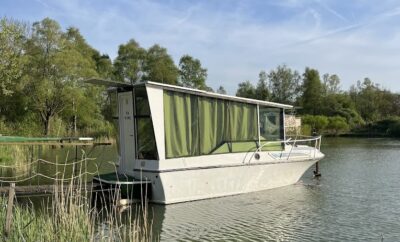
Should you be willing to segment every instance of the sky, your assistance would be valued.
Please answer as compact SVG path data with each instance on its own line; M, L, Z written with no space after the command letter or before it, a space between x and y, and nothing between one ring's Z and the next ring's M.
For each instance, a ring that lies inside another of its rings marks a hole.
M199 59L208 72L207 84L215 89L222 85L230 94L234 94L239 83L248 80L256 84L259 72L263 70L268 71L283 64L302 73L306 67L317 68L321 75L325 73L336 74L340 77L342 88L346 90L353 84L366 77L386 88L400 93L400 2L396 0L383 0L379 1L355 0L346 1L332 0L248 0L244 1L228 0L113 0L30 0L0 0L0 17L7 17L32 23L49 17L59 22L64 29L71 26L79 28L82 34L90 45L113 59L116 57L119 45L134 38L142 47L147 48L157 43L166 48L177 65L181 56L187 54Z

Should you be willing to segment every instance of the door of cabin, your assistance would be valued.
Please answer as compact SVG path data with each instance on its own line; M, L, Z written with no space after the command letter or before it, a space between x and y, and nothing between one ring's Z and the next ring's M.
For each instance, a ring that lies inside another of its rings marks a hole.
M120 123L119 122L120 128L120 142L121 162L118 169L118 173L133 173L135 158L135 137L133 105L133 96L132 92L123 92L118 94L119 111Z

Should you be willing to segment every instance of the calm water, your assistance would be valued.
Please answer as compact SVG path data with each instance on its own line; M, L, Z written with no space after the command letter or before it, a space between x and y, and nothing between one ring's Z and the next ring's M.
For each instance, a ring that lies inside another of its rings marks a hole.
M323 140L322 150L327 155L320 163L322 175L321 179L313 179L312 173L313 167L308 171L297 184L285 187L254 193L165 206L150 205L154 236L162 241L321 241L383 241L400 241L400 140L384 139L368 139L328 138ZM116 159L115 147L97 147L88 157L98 157L94 162L105 172L113 169L109 162ZM65 160L67 153L71 159L72 150L51 150L47 155L49 160L57 156L59 160ZM54 167L41 166L40 171L50 174L54 171Z
M382 241L382 234L385 241L400 241L400 141L385 139L371 139L367 140L337 138L324 140L323 151L327 156L320 164L322 177L318 180L312 178L312 167L297 184L290 186L255 193L166 206L152 206L154 213L154 233L163 241L223 241L227 240L238 241Z

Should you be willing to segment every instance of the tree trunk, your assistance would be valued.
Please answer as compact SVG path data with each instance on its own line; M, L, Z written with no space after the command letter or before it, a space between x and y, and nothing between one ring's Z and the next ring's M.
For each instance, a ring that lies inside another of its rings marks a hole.
M76 136L77 132L77 121L76 108L75 101L73 98L73 110L74 114L73 118L74 132L74 136Z
M50 129L50 117L46 117L43 121L44 129L44 135L47 136L49 135Z

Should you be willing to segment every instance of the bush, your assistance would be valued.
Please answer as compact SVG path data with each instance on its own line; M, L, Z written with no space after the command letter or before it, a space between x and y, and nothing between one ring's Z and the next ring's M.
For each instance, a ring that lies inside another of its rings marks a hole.
M321 133L329 123L328 118L328 117L320 115L312 116L314 115L306 115L302 117L302 123L311 127L311 131L312 133L314 132Z
M400 137L400 120L399 120L392 122L390 125L387 133L391 136L396 137Z
M301 129L301 134L304 135L311 136L312 134L312 129L310 125L306 124L302 124Z
M330 117L328 118L329 124L328 122L327 128L332 134L337 135L341 133L349 130L349 126L345 118L338 116L333 116L335 117Z

